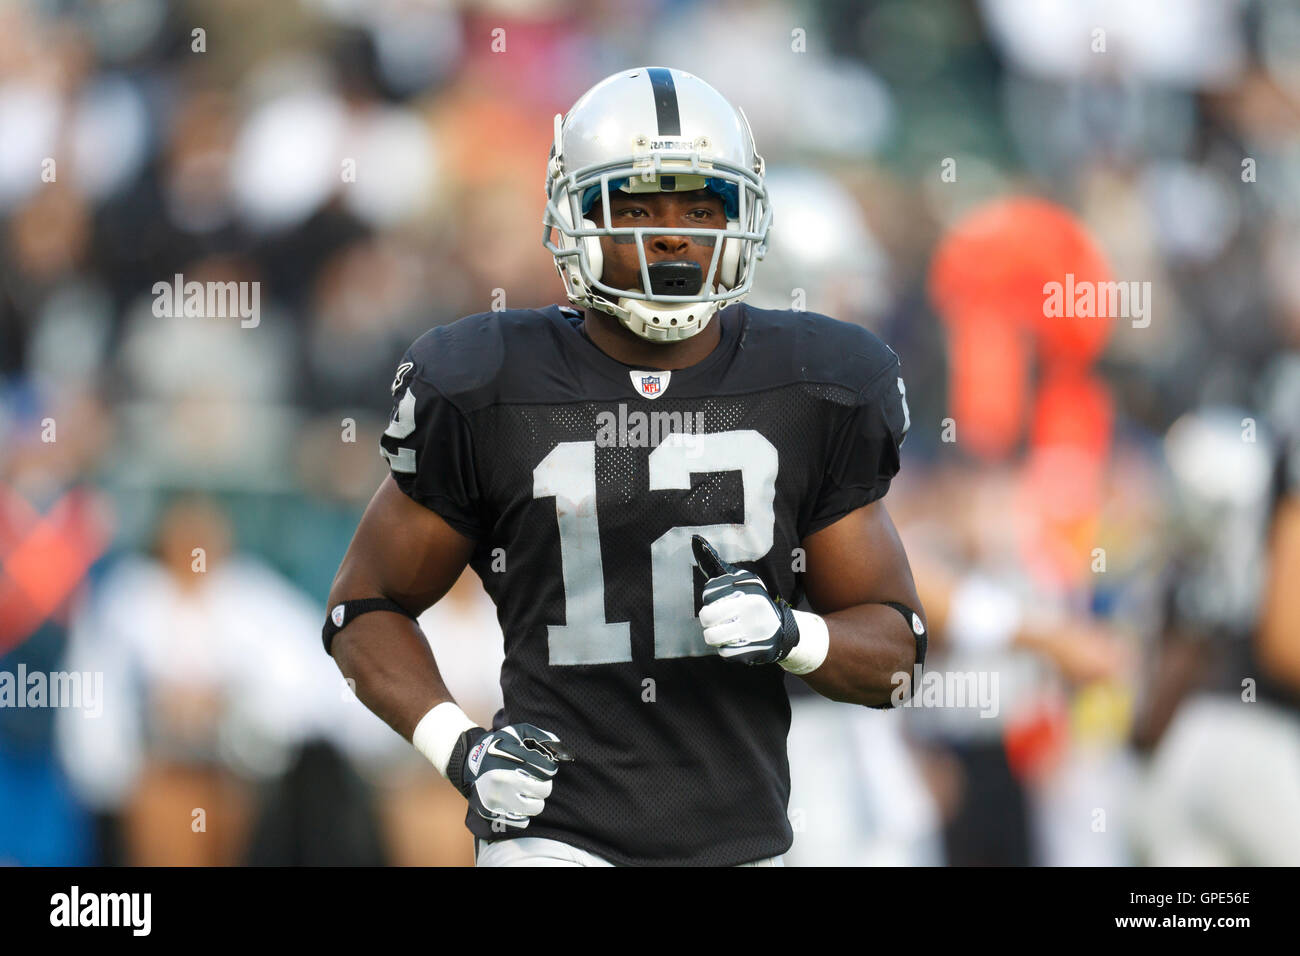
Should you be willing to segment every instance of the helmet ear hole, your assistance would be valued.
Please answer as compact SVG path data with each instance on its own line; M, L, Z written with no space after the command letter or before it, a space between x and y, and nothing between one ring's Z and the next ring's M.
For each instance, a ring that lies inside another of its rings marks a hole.
M599 238L595 237L587 237L580 240L586 252L589 267L592 277L597 280L601 279L603 268L603 252L601 248ZM598 228L597 224L592 220L584 218L582 222L582 229L594 229Z
M723 240L723 248L720 258L718 272L718 281L725 288L730 289L736 286L739 267L741 244L740 240L728 238ZM727 232L740 232L739 222L735 220L728 220Z

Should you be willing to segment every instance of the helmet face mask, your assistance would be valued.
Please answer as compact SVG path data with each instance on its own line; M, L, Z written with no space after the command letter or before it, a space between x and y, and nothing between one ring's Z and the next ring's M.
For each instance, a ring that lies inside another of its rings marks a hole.
M755 152L748 122L719 93L691 74L662 68L646 68L619 73L597 84L580 99L566 117L555 117L555 142L548 167L544 243L553 256L571 302L609 312L640 337L657 342L677 341L699 333L718 309L741 300L750 290L755 264L764 255L771 217L763 175L763 160ZM706 188L724 199L727 229L642 226L610 227L610 193L684 192ZM686 296L654 290L645 241L663 235L713 239L713 252L698 292ZM640 288L616 288L603 280L602 237L634 242L638 251ZM597 198L602 202L602 222L595 222L586 215Z

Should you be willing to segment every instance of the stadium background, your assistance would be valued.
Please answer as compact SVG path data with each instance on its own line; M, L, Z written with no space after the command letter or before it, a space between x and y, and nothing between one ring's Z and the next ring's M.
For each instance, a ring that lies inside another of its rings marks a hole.
M562 301L539 227L552 118L599 78L629 65L662 64L694 71L747 111L768 167L776 220L755 303L804 307L872 327L901 354L912 418L901 474L888 498L936 630L933 669L997 676L997 716L953 706L884 714L799 696L792 733L794 862L937 864L1300 863L1300 610L1281 582L1296 580L1300 337L1300 9L1287 0L745 2L504 0L498 2L69 0L0 6L0 673L77 670L104 674L102 712L0 706L0 863L469 863L462 801L411 748L359 705L318 645L326 591L361 511L386 469L377 452L395 360L421 331L473 312ZM496 706L500 632L472 574L423 620L454 692L484 722ZM1047 317L1042 285L1065 278L1150 283L1148 314L1103 319ZM258 283L260 320L155 316L153 285L188 280Z

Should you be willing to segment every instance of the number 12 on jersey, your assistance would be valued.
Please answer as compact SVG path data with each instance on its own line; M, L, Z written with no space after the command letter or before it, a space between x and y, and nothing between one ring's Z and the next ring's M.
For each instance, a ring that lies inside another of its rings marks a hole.
M691 475L739 470L743 486L744 522L672 527L651 543L651 582L639 586L653 607L655 658L701 657L715 653L704 641L693 607L694 566L689 537L697 532L709 538L726 560L737 562L759 560L773 547L775 524L774 502L778 462L777 450L763 435L751 429L703 434L670 433L649 455L649 492L691 488ZM560 544L566 623L547 625L550 665L584 665L628 662L632 661L631 623L606 621L605 582L600 546L594 440L559 443L533 470L534 498L554 497Z

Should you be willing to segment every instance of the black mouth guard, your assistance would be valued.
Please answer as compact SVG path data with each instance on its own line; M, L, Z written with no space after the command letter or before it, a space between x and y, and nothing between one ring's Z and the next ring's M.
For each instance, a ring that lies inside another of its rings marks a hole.
M652 295L677 295L692 296L698 294L703 284L703 273L699 263L686 261L671 261L651 264L648 268Z

